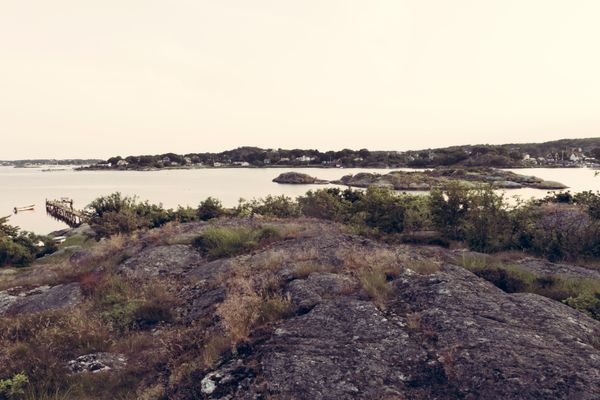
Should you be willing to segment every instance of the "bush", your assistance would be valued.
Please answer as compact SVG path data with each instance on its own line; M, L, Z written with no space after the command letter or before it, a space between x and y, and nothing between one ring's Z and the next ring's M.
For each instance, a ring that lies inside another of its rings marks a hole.
M30 232L21 231L16 227L10 226L7 222L8 217L0 218L0 267L8 265L18 267L28 266L34 259L55 252L58 247L54 241L50 237L36 235Z
M276 239L280 236L279 232L273 228L265 227L251 229L241 228L209 227L199 236L194 239L193 244L198 250L210 259L214 259L233 256L239 254L252 250L269 241Z
M305 195L298 198L298 203L301 211L304 216L341 222L347 220L352 205L352 201L346 199L338 188L330 188L313 191L308 191Z
M139 229L147 228L145 229L160 227L166 223L176 219L176 214L170 210L166 210L160 205L151 204L147 201L139 203L135 197L124 196L117 192L110 195L101 197L95 200L86 207L86 211L91 226L99 237L108 237L120 233L129 233Z
M413 196L405 195L398 195L391 189L376 187L369 187L364 195L357 201L353 205L353 210L357 217L352 222L360 223L384 233L401 233L404 229L404 224L406 205L407 200L413 198Z
M509 246L511 234L507 208L502 195L498 195L489 187L470 192L468 201L469 205L464 220L464 236L471 250L483 252L490 252L500 250Z
M431 191L430 196L430 209L433 225L450 239L455 240L462 240L464 237L464 222L469 211L470 203L469 190L460 184L452 183L447 186L445 190L437 189Z
M539 207L536 211L537 218L530 227L531 243L530 251L548 258L553 261L560 260L573 260L584 257L593 258L600 256L600 221L594 219L584 210L580 206L564 204L547 204Z
M0 380L0 400L8 400L17 399L21 397L24 393L24 389L29 382L28 378L25 374L19 373L10 378L11 379Z
M200 204L197 211L197 217L201 220L206 221L211 219L220 217L220 216L224 215L224 210L221 202L213 197L209 197Z
M275 196L269 195L263 199L250 201L247 205L251 212L251 214L256 214L266 216L281 218L299 217L301 214L300 209L297 202L285 195Z
M597 320L600 320L600 292L584 292L582 293L564 300L564 303L578 310L587 314L591 317Z

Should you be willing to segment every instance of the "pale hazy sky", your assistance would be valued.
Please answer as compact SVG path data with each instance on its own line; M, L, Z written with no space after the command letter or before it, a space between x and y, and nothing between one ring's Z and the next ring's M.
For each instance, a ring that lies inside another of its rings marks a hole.
M328 149L359 148L404 150L468 143L503 143L600 136L600 0L168 0L0 0L0 159L35 157L105 157L116 155L212 151L247 145Z

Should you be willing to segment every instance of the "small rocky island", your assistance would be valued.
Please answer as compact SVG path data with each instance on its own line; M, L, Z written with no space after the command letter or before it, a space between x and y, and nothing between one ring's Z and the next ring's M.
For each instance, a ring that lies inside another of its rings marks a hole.
M480 184L490 184L499 189L533 188L547 190L558 190L568 188L563 184L558 182L546 181L538 177L522 175L509 171L490 168L444 168L421 171L394 171L384 175L373 173L359 173L355 175L347 175L338 180L330 182L336 184L364 188L372 186L388 187L397 190L425 191L435 188L444 186L451 182L459 182L467 186L473 187Z
M307 174L295 172L287 172L281 174L272 181L274 182L284 184L325 184L329 183L328 181L319 179L311 176Z

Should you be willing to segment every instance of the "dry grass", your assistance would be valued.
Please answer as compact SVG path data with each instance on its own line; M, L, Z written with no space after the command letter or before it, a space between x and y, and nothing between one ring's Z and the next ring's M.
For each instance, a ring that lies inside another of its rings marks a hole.
M359 280L364 291L380 310L385 310L387 305L388 300L393 291L392 287L388 283L385 272L380 269L368 269L361 272L359 276Z
M336 257L342 261L345 268L351 272L359 272L365 269L376 267L380 269L383 269L388 272L399 271L402 269L401 261L403 261L396 252L390 249L384 248L365 249L364 247L352 246L353 247L339 249L336 253Z
M294 273L296 278L303 279L307 278L310 274L318 272L331 272L335 269L333 266L325 264L321 264L313 262L300 262L296 267Z
M294 309L289 295L287 296L277 294L264 297L260 305L260 309L258 322L264 324L275 322L284 319L293 315Z
M435 273L439 271L440 267L439 263L433 260L429 259L422 259L418 260L409 260L404 263L405 267L421 275L430 275Z
M226 299L217 308L217 313L225 330L229 334L234 345L242 341L247 340L252 329L258 320L260 315L260 307L262 299L255 289L251 280L239 273L229 281L229 286Z
M207 339L203 346L202 351L201 357L203 366L207 368L213 367L216 363L222 356L226 352L231 349L232 343L232 339L226 334L222 332L217 333Z
M258 263L260 269L272 272L277 270L281 268L288 258L289 255L285 252L281 250L271 250L263 253L261 258Z

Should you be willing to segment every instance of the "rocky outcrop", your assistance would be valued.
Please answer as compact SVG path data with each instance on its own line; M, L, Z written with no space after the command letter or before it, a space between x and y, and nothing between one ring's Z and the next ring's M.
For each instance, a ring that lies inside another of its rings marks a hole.
M153 331L133 328L102 332L100 348L93 340L82 349L74 347L54 359L51 347L44 356L72 374L68 379L90 379L81 373L103 372L111 379L125 375L129 389L142 393L151 388L162 395L151 398L188 399L416 399L597 399L600 395L600 322L559 302L533 294L508 294L458 265L457 252L439 247L387 244L351 234L341 226L311 219L283 220L262 220L260 224L288 228L289 235L236 257L207 261L191 246L157 244L149 239L114 256L127 255L131 257L118 265L97 271L98 277L115 267L119 275L110 277L130 286L130 297L143 290L144 302L131 298L117 308L110 302L93 304L99 294L95 292L85 304L93 313L80 315L105 318L127 309L121 306L145 306L134 311L155 314L167 300L171 318L162 320ZM0 313L25 313L75 306L82 296L77 282L60 285L10 289L0 292ZM550 272L571 277L599 278L597 271L529 258L511 261L539 274ZM221 304L232 297L237 300L227 308L229 322L247 322L248 310L262 315L232 343ZM169 227L169 234L193 237L208 225L204 222ZM222 226L249 227L258 223L251 219L221 219L212 223ZM5 336L1 337L13 350L25 342ZM99 282L95 276L87 281L86 292ZM421 261L433 262L436 268L418 268ZM113 353L96 353L109 347ZM154 303L154 292L163 303ZM9 361L9 352L0 354Z
M71 373L77 374L84 373L95 373L104 372L112 370L118 371L126 366L127 360L124 355L111 353L93 353L91 354L84 355L68 362L67 366Z
M212 399L252 399L264 395L285 399L372 399L376 398L437 399L475 398L530 399L595 399L600 393L600 353L597 338L600 333L599 323L560 303L532 294L507 294L460 267L446 265L441 272L430 276L406 274L389 284L395 291L388 310L382 311L371 302L345 290L324 299L293 281L288 288L298 299L318 303L309 311L281 323L266 340L259 341L249 357L230 360L202 378L202 393Z
M72 307L80 303L82 299L81 289L79 283L69 283L52 286L42 286L27 290L22 290L18 288L0 292L0 315L5 314L23 314L62 309Z
M328 183L327 181L318 179L309 175L301 173L295 172L287 172L281 174L277 177L273 179L273 182L284 184L324 184Z
M319 272L310 274L307 279L297 279L291 282L288 286L288 291L292 300L301 313L307 311L323 301L323 297L340 295L344 293L351 292L356 289L356 282L347 276L331 273Z
M166 274L175 275L184 273L195 265L201 263L203 259L200 255L192 246L186 245L166 245L168 246L150 247L143 250L138 254L122 263L118 268L118 272L132 278L140 279L153 277Z
M560 190L568 188L569 187L559 182L551 181L540 181L542 182L537 182L532 184L531 186L538 189L549 190Z

